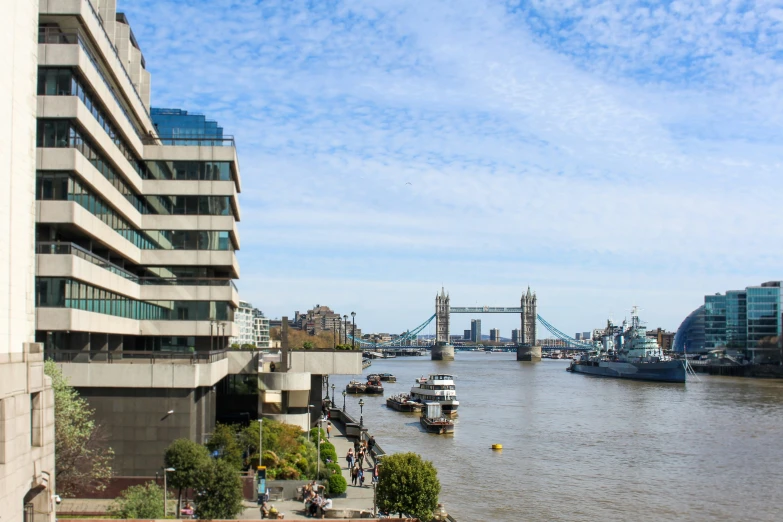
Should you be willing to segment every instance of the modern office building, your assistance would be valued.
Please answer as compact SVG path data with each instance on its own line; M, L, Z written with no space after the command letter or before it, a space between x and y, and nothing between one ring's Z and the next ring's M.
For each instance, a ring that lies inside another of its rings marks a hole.
M206 146L216 143L221 143L223 139L223 128L215 121L207 120L205 116L201 114L190 113L186 110L178 109L152 108L150 114L156 129L158 137L161 143L169 145L189 145L193 140L197 140L201 144Z
M3 73L0 77L0 289L0 431L0 522L50 522L54 520L55 469L54 462L54 397L50 379L44 375L42 345L34 343L35 333L35 268L36 82L39 53L37 39L38 1L20 0L8 5L0 19L0 34L2 39Z
M490 341L497 342L501 341L500 337L500 333L499 329L490 329Z
M472 339L471 330L469 329L465 329L463 335L463 340L470 340Z
M751 286L741 290L727 291L725 295L719 294L705 296L704 305L689 315L680 327L675 338L675 351L687 351L693 353L700 351L723 350L745 355L751 360L757 362L780 361L783 348L781 341L783 329L783 314L780 281L770 281L757 286Z
M151 475L160 468L163 449L174 439L184 437L203 442L215 424L216 385L230 370L224 347L239 333L233 318L240 301L233 280L239 278L238 249L240 171L233 139L214 132L211 125L190 133L178 133L175 140L160 138L150 113L150 78L140 47L124 14L116 12L116 1L54 0L41 2L38 17L37 134L35 199L36 243L36 341L44 343L46 354L59 362L64 374L95 410L115 452L114 471L120 475ZM186 113L167 115L172 133L185 125ZM256 366L235 370L257 373Z
M471 322L471 341L479 344L482 340L481 325L481 319L472 319Z

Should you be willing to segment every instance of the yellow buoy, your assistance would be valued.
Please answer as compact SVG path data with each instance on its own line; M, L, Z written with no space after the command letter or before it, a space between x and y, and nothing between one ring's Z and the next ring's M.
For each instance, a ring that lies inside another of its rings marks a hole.
M493 444L491 448L493 449L491 450L502 450L503 448L502 444Z

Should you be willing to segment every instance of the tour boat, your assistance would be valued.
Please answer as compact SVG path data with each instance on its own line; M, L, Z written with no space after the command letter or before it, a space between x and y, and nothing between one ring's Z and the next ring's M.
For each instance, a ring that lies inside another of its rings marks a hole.
M443 415L454 415L459 405L456 394L453 375L441 374L432 374L425 378L417 379L417 384L411 390L410 395L412 399L423 402L434 401L440 403Z
M442 404L438 402L425 402L425 409L420 418L420 423L427 432L440 434L453 433L455 425L453 421L443 416L442 409Z
M384 390L380 380L368 380L365 386L364 393L369 394L383 394Z
M423 410L424 405L420 402L414 400L407 394L399 394L388 397L386 402L388 407L402 412L419 412Z

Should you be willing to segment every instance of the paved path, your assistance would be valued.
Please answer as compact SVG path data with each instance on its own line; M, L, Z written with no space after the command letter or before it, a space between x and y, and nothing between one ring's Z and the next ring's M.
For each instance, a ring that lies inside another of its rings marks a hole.
M351 486L350 471L347 467L347 462L344 457L353 446L354 438L346 438L343 423L333 423L331 438L327 440L334 445L344 477L348 485L345 494L333 499L333 507L337 509L342 508L369 511L373 511L374 495L374 490L372 486L372 465L365 461L364 465L365 471L365 487ZM297 520L306 519L304 503L297 501L288 500L269 502L284 514L286 520ZM255 520L259 518L259 508L253 503L245 502L246 508L244 513L239 518L245 520Z

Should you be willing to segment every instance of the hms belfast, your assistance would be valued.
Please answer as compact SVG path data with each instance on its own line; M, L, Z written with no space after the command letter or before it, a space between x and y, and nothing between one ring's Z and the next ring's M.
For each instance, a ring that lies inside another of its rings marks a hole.
M686 379L686 367L684 361L674 360L664 355L662 350L655 340L646 336L646 327L642 325L638 315L638 308L633 307L630 327L624 320L622 328L616 328L609 321L602 337L602 344L596 351L588 353L573 361L567 371L590 375L637 380L684 383Z

